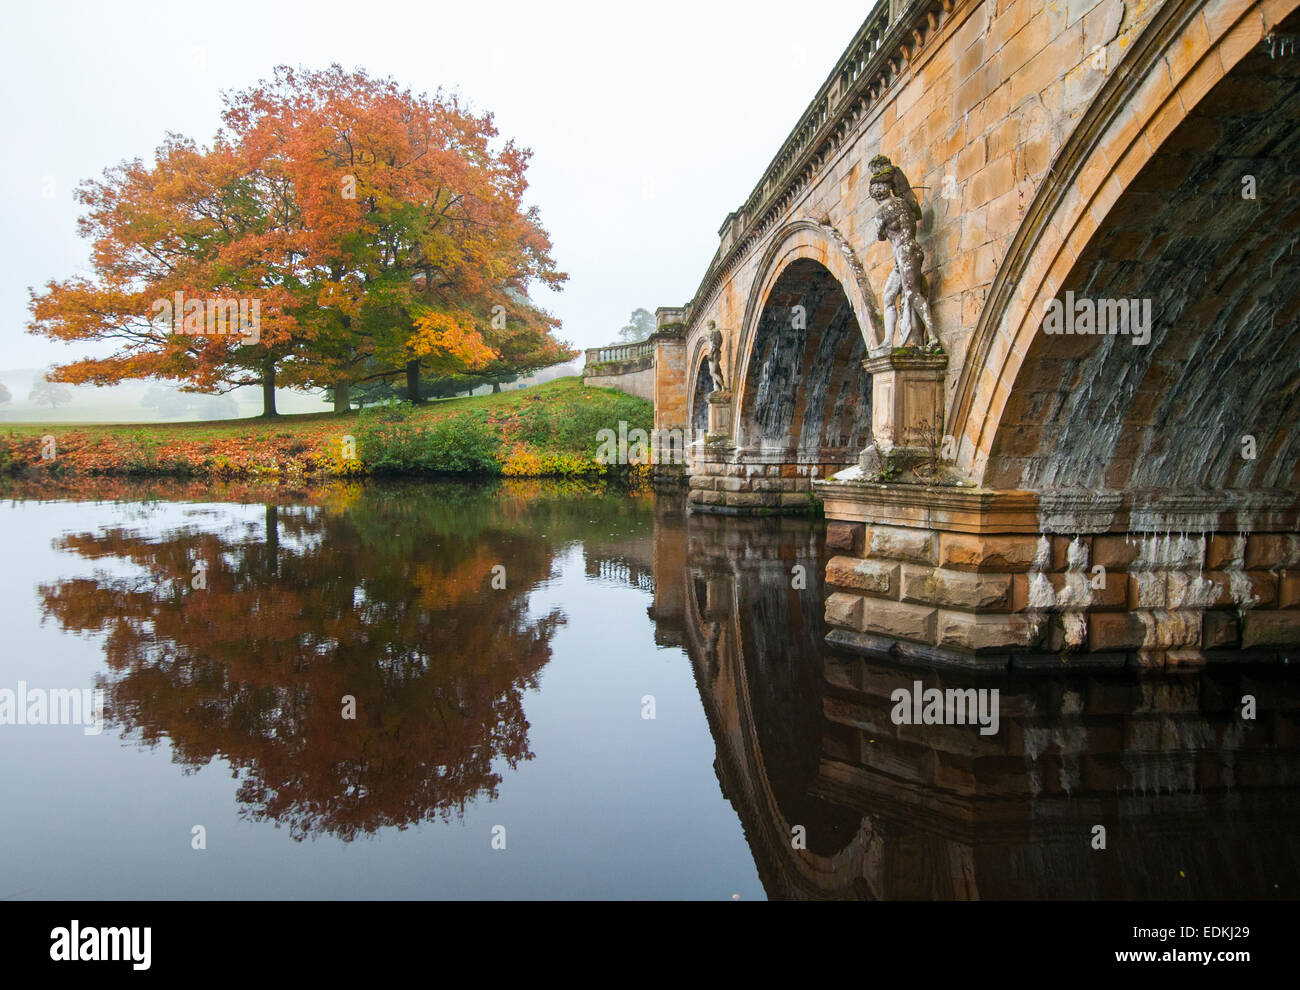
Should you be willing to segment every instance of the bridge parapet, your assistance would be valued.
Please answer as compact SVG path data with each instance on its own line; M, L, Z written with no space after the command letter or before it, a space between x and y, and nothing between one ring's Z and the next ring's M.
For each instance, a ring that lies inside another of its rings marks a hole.
M595 387L612 388L634 395L652 402L656 401L655 388L655 348L652 342L644 341L639 343L610 345L586 350L586 362L583 373L583 384Z
M694 315L706 311L709 301L741 261L772 228L811 183L823 164L850 138L858 124L884 101L894 81L955 9L954 0L879 0L855 35L742 206L725 219L719 233L721 244L689 307Z
M647 341L628 344L617 344L587 349L585 353L586 360L588 367L598 364L631 362L644 357L650 356L653 352L653 345Z

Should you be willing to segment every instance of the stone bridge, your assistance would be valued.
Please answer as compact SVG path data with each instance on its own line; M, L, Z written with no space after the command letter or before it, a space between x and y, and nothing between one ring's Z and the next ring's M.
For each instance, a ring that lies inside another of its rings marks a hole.
M888 0L871 12L746 201L723 221L720 246L690 303L658 311L653 384L658 429L703 430L687 461L692 508L714 512L803 511L821 502L830 521L827 614L840 645L933 663L1006 663L1011 655L1066 659L1077 650L1106 662L1199 663L1226 654L1279 658L1300 641L1300 467L1300 304L1294 247L1300 235L1300 109L1299 0ZM930 333L887 332L897 252L879 231L872 175L889 187L891 163L914 192Z

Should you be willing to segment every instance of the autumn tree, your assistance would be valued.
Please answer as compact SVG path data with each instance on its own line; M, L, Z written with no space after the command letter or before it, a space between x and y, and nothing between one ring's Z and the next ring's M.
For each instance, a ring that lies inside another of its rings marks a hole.
M119 349L107 358L86 358L57 368L52 376L57 381L106 385L130 378L172 379L206 392L221 392L243 385L262 385L265 412L273 415L276 384L303 384L302 361L283 369L306 345L294 314L302 257L295 243L298 226L293 191L283 176L250 170L239 146L220 136L211 148L200 149L191 141L171 134L159 149L151 166L136 160L107 170L102 180L83 183L76 195L87 211L79 223L82 234L91 238L94 276L49 282L42 292L32 292L30 331L67 342L114 340ZM254 302L258 309L256 333L213 320L212 328L235 332L208 333L208 302L243 299L250 324Z
M80 188L82 233L92 238L96 278L53 281L32 296L31 331L67 341L114 339L120 348L108 359L85 359L59 368L58 380L107 384L131 377L171 378L196 391L221 392L243 385L261 385L266 415L275 415L275 387L331 387L337 409L346 409L351 384L404 374L417 400L419 375L468 372L503 361L503 354L532 354L539 334L557 351L568 352L551 335L559 322L528 302L528 289L535 281L558 289L566 279L550 257L551 246L535 209L523 206L529 152L508 140L498 147L492 116L468 112L455 97L414 95L392 81L334 67L317 72L278 67L271 80L227 98L222 130L208 149L171 135L150 164L127 162ZM259 327L242 318L236 333L213 332L213 302L244 299L257 304Z

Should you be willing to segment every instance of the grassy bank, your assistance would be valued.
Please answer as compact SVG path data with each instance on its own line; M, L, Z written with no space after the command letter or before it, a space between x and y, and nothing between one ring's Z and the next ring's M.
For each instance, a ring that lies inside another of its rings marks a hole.
M651 429L653 408L647 401L612 390L584 387L578 378L563 378L533 388L475 397L432 401L426 405L378 407L345 414L322 413L274 418L157 424L14 424L0 428L0 472L70 477L85 475L130 475L299 481L305 478L435 474L584 477L627 472L628 468L602 465L596 459L600 429ZM42 457L50 448L48 437L53 437L53 457Z

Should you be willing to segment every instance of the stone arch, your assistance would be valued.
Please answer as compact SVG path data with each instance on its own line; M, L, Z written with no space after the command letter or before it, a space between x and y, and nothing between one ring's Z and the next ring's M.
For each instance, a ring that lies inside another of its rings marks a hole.
M969 347L948 419L960 440L957 465L980 482L1016 487L1016 472L1005 458L1021 455L1041 439L1023 429L1018 437L1005 415L1027 401L1022 397L1012 404L1013 392L1024 392L1022 373L1032 374L1031 355L1042 352L1041 324L1046 305L1072 285L1087 283L1086 266L1093 262L1110 229L1133 206L1126 193L1139 179L1150 180L1152 166L1177 130L1183 139L1185 127L1208 95L1300 4L1295 0L1271 0L1267 2L1171 0L1159 10L1102 87L1053 162L1048 179L1040 185L992 283ZM1152 258L1168 245L1155 245Z
M851 462L870 439L870 377L860 367L867 353L862 326L877 344L883 337L878 307L860 266L851 249L832 227L800 220L781 231L766 250L758 269L762 276L752 287L730 365L734 399L733 440L741 447L798 456L799 460ZM802 321L792 318L795 305L802 306Z
M697 343L687 367L694 370L687 384L688 431L697 436L707 430L708 412L707 396L713 391L713 383L708 364L708 342L705 338L703 346Z
M861 263L848 242L834 227L808 220L798 220L788 224L773 236L756 269L757 275L747 299L741 328L730 361L730 381L737 396L743 394L743 376L748 365L757 323L774 285L784 270L795 260L806 259L819 263L835 277L850 303L858 327L865 328L870 336L869 349L873 351L884 344L883 319L879 304Z

